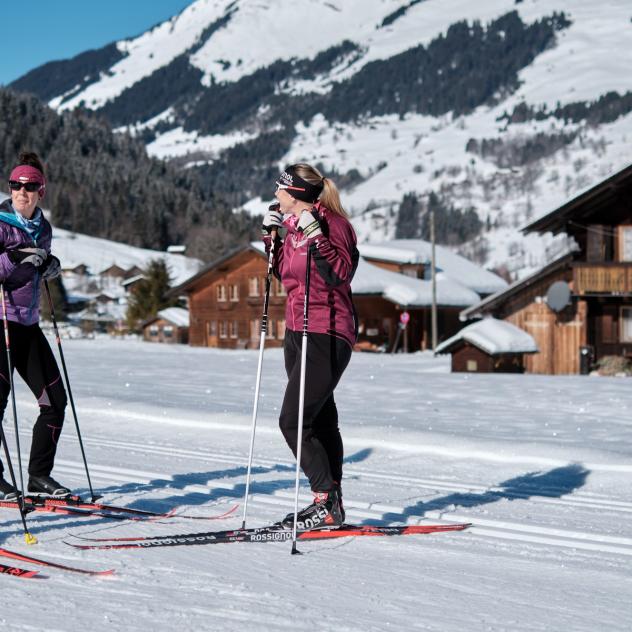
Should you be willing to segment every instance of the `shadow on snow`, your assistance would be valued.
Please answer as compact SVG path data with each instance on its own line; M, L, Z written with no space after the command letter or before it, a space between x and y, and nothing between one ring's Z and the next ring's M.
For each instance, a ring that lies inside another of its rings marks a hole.
M501 482L496 487L484 492L456 492L427 501L421 501L409 506L401 513L384 513L379 520L370 520L365 523L372 524L379 522L401 520L411 517L422 517L428 512L453 512L457 507L470 508L506 500L511 501L528 499L535 496L542 496L550 498L558 498L570 494L584 485L590 472L583 465L576 463L556 468L546 472L532 472Z

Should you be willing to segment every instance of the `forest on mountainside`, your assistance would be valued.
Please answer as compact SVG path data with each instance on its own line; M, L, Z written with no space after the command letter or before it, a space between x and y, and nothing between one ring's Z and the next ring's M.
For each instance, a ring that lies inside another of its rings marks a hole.
M136 246L161 250L172 244L187 244L187 255L209 260L256 236L259 220L244 213L234 213L225 199L215 193L211 184L200 182L201 174L178 169L162 161L148 157L144 143L124 133L113 133L108 122L82 109L58 114L33 96L19 94L9 89L0 89L0 171L7 177L19 153L26 150L38 152L46 167L48 182L44 207L51 209L53 223L61 228L118 241Z
M241 130L255 133L255 138L223 151L213 162L191 168L188 177L196 181L205 197L216 195L234 207L258 196L269 197L279 162L291 147L297 122L308 123L315 114L322 113L331 121L360 123L374 115L420 113L436 116L452 111L457 114L468 112L513 91L518 86L518 72L555 42L556 33L571 24L563 13L555 13L529 24L524 23L516 11L512 11L484 25L479 22L458 21L426 45L420 45L387 59L370 62L346 81L334 84L328 93L293 93L292 83L324 76L334 69L347 66L362 55L361 45L346 41L321 52L311 59L291 59L279 60L234 82L201 84L201 71L190 64L189 59L210 36L230 20L231 14L211 24L190 49L150 75L139 81L96 111L116 126L129 125L148 120L170 108L170 117L139 133L144 143L150 143L158 134L178 126L202 134L220 134ZM76 84L94 75L94 68L102 68L113 51L106 48L75 58L76 68L69 66L74 61L62 62L64 70L74 75ZM50 94L44 83L45 94L41 93L36 69L16 82L15 86L47 98ZM412 1L401 10L388 17L388 25L400 18L417 0ZM343 180L354 179L347 174L339 174ZM203 153L195 159L204 161Z
M450 246L457 246L478 236L483 228L483 224L474 209L459 209L448 203L433 191L426 199L414 193L405 194L399 208L396 225L395 239L418 239L431 240L430 216L434 212L435 222L435 238L437 243Z
M292 80L307 73L318 74L306 60L280 61L234 83L214 86L180 118L185 129L209 133L220 133L238 129L263 129L258 137L222 152L220 158L209 164L193 168L204 174L203 181L217 183L218 190L236 205L269 191L270 175L277 170L277 163L291 147L296 123L309 121L315 114L322 113L331 121L360 123L375 115L418 113L441 115L447 112L466 113L515 89L519 70L531 63L535 56L553 44L556 32L571 24L562 13L526 25L516 12L510 12L484 27L479 23L460 22L452 25L445 34L436 38L425 47L421 45L388 59L371 62L347 81L334 85L328 94L289 95L278 88L290 88ZM343 59L358 54L355 45L349 42L311 61L320 68L333 67Z

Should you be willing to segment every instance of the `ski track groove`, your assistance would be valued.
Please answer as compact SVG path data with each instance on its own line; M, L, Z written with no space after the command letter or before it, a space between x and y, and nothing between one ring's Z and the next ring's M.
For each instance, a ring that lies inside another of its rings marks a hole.
M429 519L440 522L461 522L474 523L467 533L472 535L495 539L519 541L523 543L550 546L617 555L632 556L632 538L622 537L528 525L498 520L485 519L440 511L426 511L423 517L405 517L405 507L381 503L369 503L350 500L345 497L345 505L348 514L356 519L378 519L385 513L399 515L409 524L420 524ZM595 493L574 492L572 498L555 498L529 493L509 492L500 487L489 487L468 483L448 482L402 475L373 472L347 465L345 470L357 477L452 493L502 493L505 497L524 498L534 502L614 511L628 513L632 512L632 503L601 498ZM243 455L202 451L100 438L90 438L84 442L97 447L125 449L158 455L175 456L205 462L223 463L235 467L245 466L248 460ZM94 464L90 466L91 478L107 483L118 482L129 483L131 478L140 484L148 484L153 480L173 481L173 476L157 472L105 465ZM277 489L272 495L253 494L249 502L255 504L294 507L294 493ZM214 489L231 489L237 486L210 480L206 485L192 484L184 487L183 491L211 494ZM84 468L81 462L58 459L55 469L70 475L83 476ZM271 468L281 466L291 469L295 466L291 461L284 462L257 457L256 466ZM540 488L536 491L554 493L561 490ZM307 502L311 497L307 494L301 494L300 499Z
M500 487L492 487L470 483L448 482L431 479L367 471L347 464L345 470L356 476L395 483L403 483L411 486L452 493L501 493L507 497L529 499L536 502L594 509L605 509L627 513L632 513L632 503L600 497L595 493L581 492L574 492L572 498L555 498L541 493L556 494L562 490L554 488L539 488L532 493L526 487L524 492L508 491ZM179 456L206 462L218 462L237 467L247 465L247 459L242 455L190 450L166 446L158 446L107 439L90 439L85 443L92 443L99 446L142 451L158 455ZM131 475L137 483L147 484L152 480L173 481L173 476L160 472L150 472L141 470L100 465L93 465L94 470L103 478L109 477L118 482L128 482ZM290 469L294 467L293 462L257 458L256 466L270 468L281 465ZM77 462L57 460L62 467L83 469L83 465ZM370 504L354 503L345 498L345 503L351 506L368 508ZM393 505L381 505L383 512L398 510ZM226 486L212 481L213 488ZM205 488L199 485L194 487L199 491ZM374 509L378 510L378 505L372 505ZM399 508L400 514L404 508Z

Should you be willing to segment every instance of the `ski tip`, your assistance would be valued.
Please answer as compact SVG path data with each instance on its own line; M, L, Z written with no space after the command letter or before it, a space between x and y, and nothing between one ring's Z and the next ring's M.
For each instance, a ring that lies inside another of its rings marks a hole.
M65 544L74 548L84 550L92 548L90 545L84 545L66 541L66 540L61 541ZM72 537L76 537L78 536L74 536Z

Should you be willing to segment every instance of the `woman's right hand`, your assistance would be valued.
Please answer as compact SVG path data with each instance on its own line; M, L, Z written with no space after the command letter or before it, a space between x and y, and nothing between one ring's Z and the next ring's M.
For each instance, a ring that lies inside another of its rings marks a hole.
M267 235L274 231L278 231L282 227L283 219L283 214L281 213L279 204L272 204L264 216L262 226L262 232Z
M35 247L27 247L24 248L8 251L8 256L12 263L17 264L31 264L38 269L47 258L48 254L46 250Z

